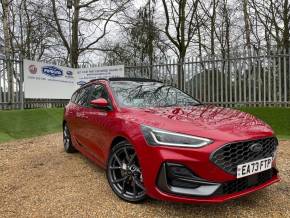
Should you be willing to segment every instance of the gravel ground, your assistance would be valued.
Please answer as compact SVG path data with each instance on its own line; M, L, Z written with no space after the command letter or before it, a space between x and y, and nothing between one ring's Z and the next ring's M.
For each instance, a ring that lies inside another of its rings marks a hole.
M7 217L172 217L176 216L185 217L279 217L290 217L290 141L281 141L278 156L278 164L282 182L242 198L215 205L192 205L164 202L150 199L141 204L130 204L122 201L115 196L107 183L104 171L80 154L67 154L63 151L61 134L54 134L46 136L16 141L0 145L0 217Z

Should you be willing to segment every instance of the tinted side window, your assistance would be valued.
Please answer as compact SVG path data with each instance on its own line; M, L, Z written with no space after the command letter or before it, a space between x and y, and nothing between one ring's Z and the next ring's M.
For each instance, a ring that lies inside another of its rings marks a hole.
M92 85L84 87L80 90L78 95L75 101L75 103L79 104L80 105L85 107L89 106L89 97L93 87Z
M104 98L108 100L109 102L109 97L107 92L104 86L102 85L98 85L94 86L94 87L90 96L89 103L92 99L93 100L100 98Z

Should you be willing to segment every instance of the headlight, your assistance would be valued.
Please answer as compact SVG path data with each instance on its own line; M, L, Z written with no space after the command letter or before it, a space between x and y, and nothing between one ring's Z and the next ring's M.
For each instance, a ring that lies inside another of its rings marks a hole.
M186 147L197 148L202 147L211 143L212 141L209 139L194 136L183 134L172 132L151 127L143 125L141 125L141 128L143 132L145 138L148 144L153 145L162 145L169 146Z

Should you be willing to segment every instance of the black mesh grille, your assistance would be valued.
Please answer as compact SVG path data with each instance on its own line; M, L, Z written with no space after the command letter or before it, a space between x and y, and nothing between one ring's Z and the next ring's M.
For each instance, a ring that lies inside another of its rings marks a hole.
M242 191L248 189L252 187L258 186L268 181L275 175L277 175L277 170L273 168L272 169L253 175L243 178L239 179L226 183L222 184L222 186L216 191L214 195L219 195L230 194Z
M274 137L270 137L272 138L268 138L251 141L247 141L230 144L225 145L214 152L211 156L211 161L219 167L225 171L235 176L237 172L237 167L238 165L257 160L273 156L278 144L278 140ZM257 143L261 144L262 150L258 152L255 152L250 149L252 145Z

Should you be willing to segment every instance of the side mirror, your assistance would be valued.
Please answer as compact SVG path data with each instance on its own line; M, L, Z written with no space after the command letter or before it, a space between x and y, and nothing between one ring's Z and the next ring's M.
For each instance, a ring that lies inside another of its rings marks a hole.
M99 99L95 99L90 102L91 105L98 108L107 108L109 107L109 103L106 99L102 98L97 98Z

